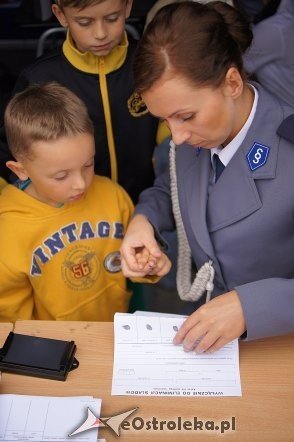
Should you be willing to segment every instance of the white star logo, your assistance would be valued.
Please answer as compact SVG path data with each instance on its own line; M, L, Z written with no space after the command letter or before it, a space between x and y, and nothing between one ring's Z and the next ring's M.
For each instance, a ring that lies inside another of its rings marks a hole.
M73 436L79 433L95 428L100 427L100 428L105 427L109 428L118 436L120 436L120 426L124 420L138 409L138 407L127 411L113 416L107 417L99 417L101 418L96 417L92 411L88 407L88 415L86 419L83 424L70 434L68 436Z

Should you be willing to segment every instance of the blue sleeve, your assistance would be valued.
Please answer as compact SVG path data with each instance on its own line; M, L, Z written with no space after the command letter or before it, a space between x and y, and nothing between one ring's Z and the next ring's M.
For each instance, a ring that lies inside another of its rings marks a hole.
M160 175L155 181L153 187L147 189L141 193L138 204L135 209L135 214L141 214L147 217L157 232L158 233L165 231L171 231L175 229L175 225L172 210L172 205L170 191L170 177L168 169L164 174Z
M240 299L244 314L247 327L247 339L249 340L262 338L266 337L286 334L294 332L294 279L270 278L269 279L261 280L235 287Z

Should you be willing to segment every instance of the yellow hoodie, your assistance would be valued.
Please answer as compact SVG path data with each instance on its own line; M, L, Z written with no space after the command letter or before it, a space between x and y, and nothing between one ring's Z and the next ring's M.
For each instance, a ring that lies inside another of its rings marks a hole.
M85 196L75 203L56 208L40 202L12 185L6 185L0 196L0 321L13 321L21 319L112 321L114 312L127 312L130 294L126 289L126 282L120 270L116 272L116 254L119 250L124 232L133 210L132 202L124 190L107 178L95 176L92 184Z

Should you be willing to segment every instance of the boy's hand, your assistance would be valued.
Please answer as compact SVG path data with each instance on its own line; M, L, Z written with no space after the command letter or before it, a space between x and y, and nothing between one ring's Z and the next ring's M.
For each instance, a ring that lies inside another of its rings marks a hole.
M151 255L148 250L145 248L136 254L136 258L139 266L142 272L144 272L147 277L147 275L158 276L163 276L168 273L171 267L171 263L168 257L163 253L159 259Z
M141 251L137 251L135 257L137 261L137 263L141 271L148 271L156 265L156 260L159 258L154 258L146 247L144 247L139 250Z
M171 267L171 262L167 256L163 252L161 256L161 257L156 259L154 265L154 257L150 256L148 263L150 265L150 269L148 275L157 276L161 277L165 275L170 271Z
M149 252L148 253L157 259L161 257L162 253L154 236L154 231L152 226L145 216L141 215L136 215L131 221L129 225L120 250L121 254L122 271L125 276L130 278L135 277L144 277L150 270L150 266L148 272L144 270L144 263L147 265L146 258L142 258L142 264L138 264L137 255L142 254L145 249Z

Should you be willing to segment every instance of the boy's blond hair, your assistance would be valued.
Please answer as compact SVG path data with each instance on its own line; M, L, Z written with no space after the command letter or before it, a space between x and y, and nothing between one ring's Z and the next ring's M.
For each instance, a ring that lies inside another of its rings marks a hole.
M75 7L81 10L89 6L102 3L103 2L107 0L56 0L56 4L62 9L66 7ZM120 0L122 1L124 0Z
M94 134L93 124L89 117L87 109L83 102L72 92L54 81L43 85L33 85L21 92L15 95L9 102L5 112L4 119L5 129L8 142L11 152L16 159L30 157L30 146L37 141L53 141L62 137L73 136L77 134L84 133Z

